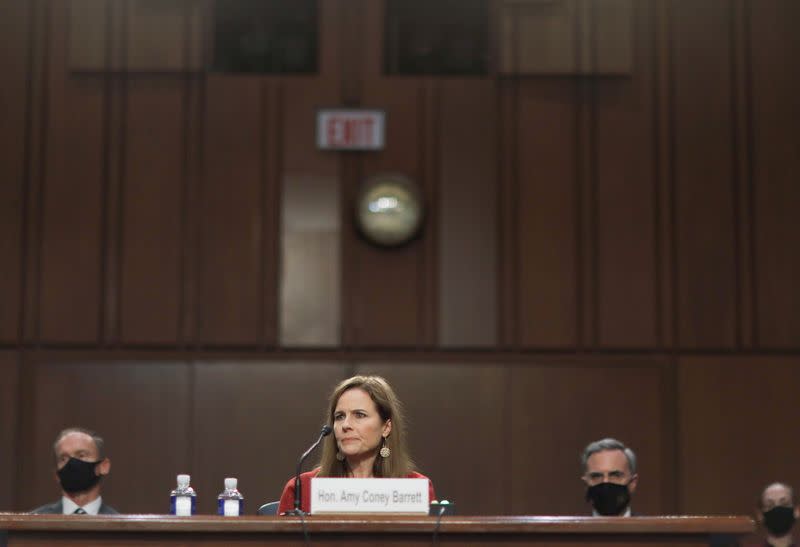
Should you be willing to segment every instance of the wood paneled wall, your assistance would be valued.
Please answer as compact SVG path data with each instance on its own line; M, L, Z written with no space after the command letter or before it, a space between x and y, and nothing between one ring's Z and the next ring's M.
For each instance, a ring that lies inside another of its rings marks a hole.
M185 0L170 4L170 17L185 8L183 35L165 43L193 54L167 53L168 69L142 70L145 52L121 30L149 23L130 19L132 1L0 0L0 28L7 44L0 54L0 443L13 449L0 452L0 508L28 509L54 496L49 447L58 428L80 422L106 435L115 466L105 493L123 511L162 512L176 472L192 471L206 512L225 474L238 474L250 508L277 496L296 458L318 429L326 392L337 380L357 371L379 371L395 383L411 415L411 442L420 466L465 513L583 513L577 456L582 445L598 436L615 435L630 443L641 457L639 512L746 512L760 485L779 478L800 485L793 463L800 445L784 428L799 417L789 401L800 385L800 192L797 180L800 158L800 72L793 66L800 51L800 4L792 0L639 0L632 3L632 69L622 76L496 75L472 78L388 77L382 74L383 3L372 0L320 0L320 73L306 76L242 76L197 72L197 29L208 27L209 3ZM428 208L422 237L397 250L376 249L357 235L350 210L361 180L381 171L401 171L419 182ZM314 109L341 104L383 108L388 112L387 149L378 153L334 154L314 148ZM70 65L71 39L69 18L88 9L106 23L101 68L76 71ZM307 270L308 292L286 282L288 264ZM583 12L581 24L609 23L597 7ZM503 5L491 1L492 24L499 24Z
M788 122L797 111L797 75L789 62L798 42L788 24L797 9L790 1L647 1L634 3L635 71L621 77L492 77L467 79L382 76L381 47L360 48L360 40L381 44L381 2L321 2L321 73L306 77L259 77L189 72L73 71L68 62L70 2L4 0L12 45L3 54L3 103L10 106L3 122L3 252L7 259L0 285L4 299L0 335L8 346L78 344L86 346L195 348L231 346L259 349L279 347L283 196L294 177L323 177L337 182L341 224L335 236L340 249L340 342L328 345L361 348L473 347L544 350L797 350L800 337L800 290L795 286L800 244L793 211L800 198L794 184L798 138ZM422 238L392 252L367 245L355 231L350 205L361 180L380 171L406 172L420 183L429 209ZM370 154L329 154L314 149L313 117L316 107L346 103L382 107L389 113L386 151ZM124 27L126 1L101 5ZM187 17L195 15L198 3L186 0Z

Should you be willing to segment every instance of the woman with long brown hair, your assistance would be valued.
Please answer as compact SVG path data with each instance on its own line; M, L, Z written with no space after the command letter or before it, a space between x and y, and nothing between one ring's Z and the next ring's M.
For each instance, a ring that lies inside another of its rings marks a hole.
M338 384L331 394L327 414L327 421L334 433L325 438L319 467L311 471L301 474L302 510L308 513L310 502L310 478L317 477L393 478L428 478L414 471L414 465L408 453L405 440L405 425L400 401L386 380L378 376L354 376ZM289 479L280 498L279 515L290 511L294 508L295 488L294 479ZM432 502L435 498L433 486L429 479L429 498Z

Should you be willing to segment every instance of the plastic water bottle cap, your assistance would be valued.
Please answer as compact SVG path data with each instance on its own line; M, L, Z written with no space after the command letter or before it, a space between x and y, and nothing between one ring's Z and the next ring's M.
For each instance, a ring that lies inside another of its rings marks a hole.
M237 487L237 482L238 484L237 478L225 478L224 481L224 486L226 490L235 490Z
M180 474L178 475L177 476L177 482L178 486L186 487L189 486L190 482L190 475L186 474Z

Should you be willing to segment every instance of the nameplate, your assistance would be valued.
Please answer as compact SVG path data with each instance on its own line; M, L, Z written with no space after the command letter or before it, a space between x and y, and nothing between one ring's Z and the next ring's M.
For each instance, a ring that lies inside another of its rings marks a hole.
M424 478L340 478L316 477L311 479L310 514L351 513L380 513L429 514L429 480Z

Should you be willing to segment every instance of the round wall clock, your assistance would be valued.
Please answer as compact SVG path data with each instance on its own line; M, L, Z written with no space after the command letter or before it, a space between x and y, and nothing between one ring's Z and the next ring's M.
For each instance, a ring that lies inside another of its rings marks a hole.
M423 217L423 207L420 193L415 183L407 177L399 174L378 174L367 179L359 191L356 204L356 221L360 230L369 241L380 246L394 246L403 244L413 238L418 232L421 226Z

